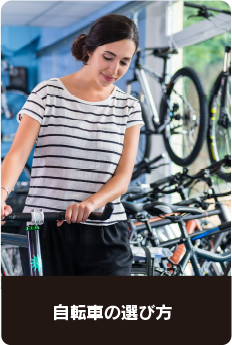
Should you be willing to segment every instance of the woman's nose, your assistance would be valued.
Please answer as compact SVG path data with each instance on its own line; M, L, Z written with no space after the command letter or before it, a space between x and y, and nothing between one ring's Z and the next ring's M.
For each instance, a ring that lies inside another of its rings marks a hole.
M111 64L111 65L109 69L111 73L112 76L115 77L117 76L119 67L119 63L115 61Z

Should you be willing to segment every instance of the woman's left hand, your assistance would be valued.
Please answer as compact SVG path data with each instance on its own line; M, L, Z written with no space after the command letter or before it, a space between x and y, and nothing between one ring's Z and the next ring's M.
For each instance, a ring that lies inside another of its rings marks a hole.
M65 214L65 219L69 225L72 221L72 223L76 223L85 222L87 219L90 213L94 211L94 206L91 202L87 201L84 201L79 203L70 205L68 207ZM65 220L59 220L58 219L57 224L58 227L62 225L64 221Z

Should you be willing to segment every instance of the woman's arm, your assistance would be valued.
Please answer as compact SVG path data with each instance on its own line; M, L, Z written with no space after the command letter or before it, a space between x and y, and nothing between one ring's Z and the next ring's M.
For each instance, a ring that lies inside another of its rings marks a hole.
M140 132L141 125L136 125L131 127L127 128L124 136L124 143L121 157L118 164L113 176L108 182L101 187L99 191L95 193L90 197L81 202L81 203L69 205L66 211L65 216L66 221L70 224L72 222L85 222L88 217L90 213L104 206L109 202L113 201L120 197L127 189L131 179L136 158L138 147ZM60 220L61 221L57 221L57 226L61 226L64 221Z
M13 142L11 147L9 151L5 157L1 166L1 185L7 188L10 193L13 189L17 181L25 166L27 160L31 152L34 145L40 129L40 123L36 120L25 114L24 115L19 125ZM5 190L1 188L1 200L4 201L7 199L7 194Z
M90 197L85 200L85 202L91 202L94 206L94 210L98 209L106 205L107 202L110 202L115 200L127 191L132 175L138 149L141 125L136 125L126 129L124 140L123 149L122 154L116 169L113 176L105 185L101 187L99 191L95 193Z

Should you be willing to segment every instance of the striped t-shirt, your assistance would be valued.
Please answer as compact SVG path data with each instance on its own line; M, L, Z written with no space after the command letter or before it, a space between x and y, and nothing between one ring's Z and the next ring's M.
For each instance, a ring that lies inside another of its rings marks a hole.
M42 208L44 212L65 212L69 205L83 201L98 191L113 175L121 156L126 128L140 124L141 128L144 124L141 114L141 108L138 100L123 91L116 86L111 94L107 99L97 102L84 101L72 95L58 78L52 78L38 84L32 91L23 107L16 116L19 123L24 113L37 120L41 125L35 148L32 166L30 186L23 213L29 213L33 207L35 210ZM110 218L104 221L87 219L85 224L102 226L110 225L122 220L126 220L126 212L119 198L113 201L114 210ZM105 207L101 207L95 212L102 212Z

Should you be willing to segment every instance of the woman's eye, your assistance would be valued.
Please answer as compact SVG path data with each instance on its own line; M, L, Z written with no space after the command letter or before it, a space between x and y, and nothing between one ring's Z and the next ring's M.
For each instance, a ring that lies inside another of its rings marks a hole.
M103 55L104 59L109 60L113 60L110 58L108 58L104 56ZM128 64L121 61L122 66L123 65L127 65Z

